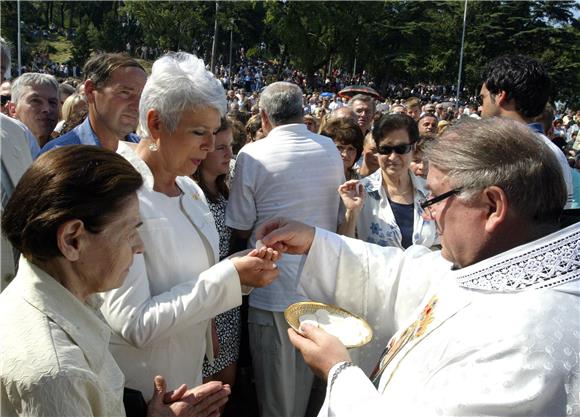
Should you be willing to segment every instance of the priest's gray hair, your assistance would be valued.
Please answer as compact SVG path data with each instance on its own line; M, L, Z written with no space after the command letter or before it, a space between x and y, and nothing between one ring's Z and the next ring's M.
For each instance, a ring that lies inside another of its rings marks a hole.
M506 194L509 202L522 217L537 223L551 223L558 220L566 202L567 192L560 165L552 151L535 132L523 123L501 118L487 118L489 119L463 121L445 131L428 149L426 154L430 164L446 174L454 187L464 188L458 197L468 200L478 191L493 185L500 187Z
M303 123L302 90L295 84L287 82L276 82L267 86L263 91L260 97L259 106L261 110L265 112L273 126L279 126L292 123Z
M147 112L152 109L157 110L163 123L170 133L174 133L181 119L182 112L187 109L202 109L208 107L216 109L222 118L227 112L226 94L222 85L211 72L207 71L202 60L191 54L180 52L166 54L154 62L151 74L146 83L142 92L139 107L139 127L138 132L141 137L149 137L150 133L147 124Z
M31 72L29 73L25 73L19 76L13 83L11 89L11 101L16 105L19 101L26 87L45 86L53 88L57 96L59 91L59 84L54 76L48 74Z

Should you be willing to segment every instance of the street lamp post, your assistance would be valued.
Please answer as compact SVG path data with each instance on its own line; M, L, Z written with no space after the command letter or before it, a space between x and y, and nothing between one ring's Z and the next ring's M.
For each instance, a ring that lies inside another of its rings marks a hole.
M231 76L232 72L232 68L233 62L232 63L233 42L233 36L234 18L230 19L230 38L229 59L229 72L228 76L229 82L229 89L231 89L232 84L232 80Z
M215 9L214 30L214 34L212 46L212 50L210 64L210 71L214 73L215 57L217 49L218 25L218 17L219 3L217 0L215 3Z
M17 3L17 58L18 68L17 70L20 77L22 69L21 54L21 21L20 4L20 0L18 0Z
M465 0L464 9L463 26L461 46L460 54L460 58L458 78L456 96L456 101L455 105L458 110L459 107L459 99L460 93L461 77L463 64L464 44L466 28L467 3L467 0Z

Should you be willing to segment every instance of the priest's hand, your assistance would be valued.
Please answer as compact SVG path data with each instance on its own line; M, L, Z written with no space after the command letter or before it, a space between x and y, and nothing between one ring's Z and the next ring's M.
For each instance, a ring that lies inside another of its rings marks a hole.
M263 244L278 251L293 254L306 254L309 250L313 241L315 233L315 228L299 222L283 218L273 218L260 225L256 231L256 239L261 240Z
M291 343L302 353L305 361L317 376L326 381L330 370L335 364L351 360L346 348L338 338L313 325L305 324L301 326L302 335L290 328L288 332Z

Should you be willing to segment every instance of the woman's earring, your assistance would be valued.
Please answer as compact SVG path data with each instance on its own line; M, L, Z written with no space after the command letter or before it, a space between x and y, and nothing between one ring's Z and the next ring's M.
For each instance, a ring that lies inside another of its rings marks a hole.
M157 143L153 141L148 145L148 149L152 152L156 152L159 149Z

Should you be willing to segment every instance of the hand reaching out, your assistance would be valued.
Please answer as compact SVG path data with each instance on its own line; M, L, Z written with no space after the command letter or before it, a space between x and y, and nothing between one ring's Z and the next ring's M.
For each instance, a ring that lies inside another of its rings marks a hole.
M261 240L267 246L281 252L285 252L291 254L306 254L310 248L315 234L315 228L299 222L283 218L273 218L260 225L256 231L256 239Z
M239 275L241 284L252 287L263 287L270 284L278 276L279 272L275 263L280 257L279 252L271 248L265 247L248 251L238 252L230 257Z
M359 212L362 208L364 204L365 195L365 191L363 185L357 180L350 180L339 186L338 191L344 205L347 210L355 211Z

